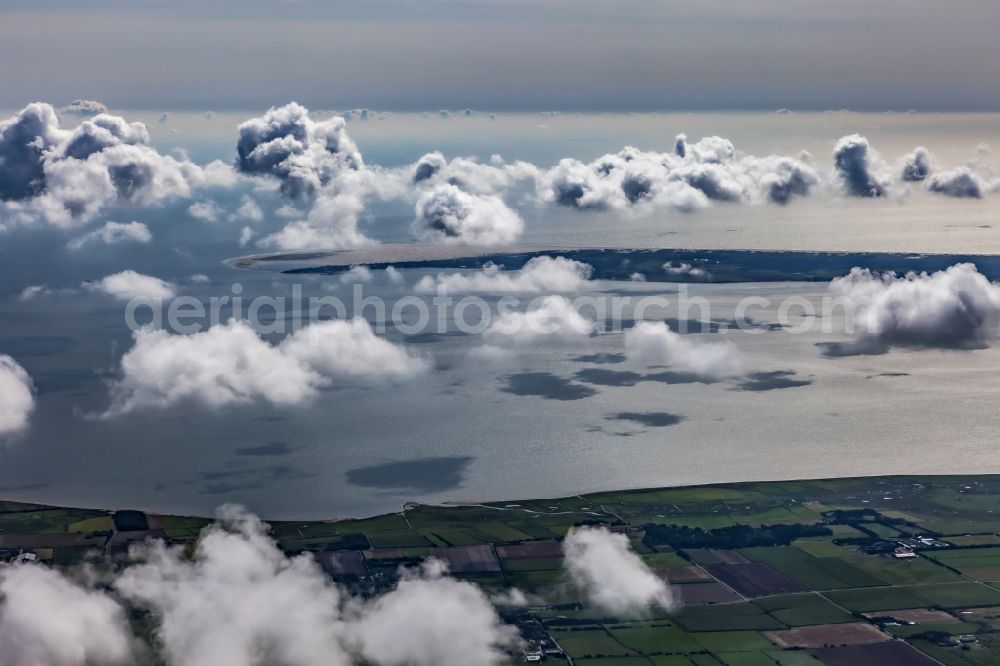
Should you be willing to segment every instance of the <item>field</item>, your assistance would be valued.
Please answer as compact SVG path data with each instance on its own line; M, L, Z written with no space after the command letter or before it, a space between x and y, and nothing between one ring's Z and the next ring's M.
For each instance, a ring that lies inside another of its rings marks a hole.
M744 564L732 564L710 565L705 567L706 571L723 583L728 585L745 597L769 596L773 595L804 591L809 589L766 564L762 563L746 563Z
M357 520L271 523L271 535L287 553L311 552L327 572L345 585L374 591L393 584L401 566L413 566L429 556L448 561L453 575L492 591L515 586L529 595L530 605L509 617L551 660L562 661L561 652L579 666L718 666L915 665L980 666L1000 663L1000 477L904 477L793 481L643 490L470 506L408 506L398 513ZM130 543L151 537L188 545L210 521L205 518L63 508L0 502L0 562L29 551L52 565L75 565L98 551L121 558ZM615 617L590 605L570 584L564 568L561 538L579 525L602 526L624 534L644 562L671 585L681 605L671 612L657 611L641 619Z
M807 626L786 630L767 632L767 638L784 647L816 648L833 645L864 645L890 640L888 636L871 624L866 622L850 622L838 624Z

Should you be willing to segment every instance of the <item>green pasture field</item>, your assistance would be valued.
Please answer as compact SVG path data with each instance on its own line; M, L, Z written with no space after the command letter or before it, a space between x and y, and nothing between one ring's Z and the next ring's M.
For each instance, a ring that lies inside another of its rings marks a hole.
M567 653L574 657L602 657L632 655L637 654L635 651L623 645L602 628L598 629L553 630L549 633Z
M964 581L961 577L948 569L924 558L900 559L889 557L870 556L861 554L855 558L848 560L855 566L882 580L887 585L907 585L937 583L951 583Z
M752 603L739 603L683 607L673 617L673 621L688 631L705 631L724 630L728 631L786 629L784 624L767 614L763 609Z
M712 632L701 632L692 634L692 638L706 650L714 653L756 651L770 649L776 647L758 631L714 631Z
M849 622L855 620L853 616L824 597L814 593L806 593L763 598L755 600L754 604L763 609L780 622L792 627Z
M883 581L871 575L840 558L822 558L814 557L798 548L788 546L786 547L756 548L741 549L741 553L752 561L763 562L810 589L821 590L845 588L868 587L884 585Z
M1000 591L980 583L964 582L960 583L930 584L901 587L872 588L852 590L842 590L824 593L826 597L835 603L855 612L867 612L931 607L954 608L997 605L1000 601Z
M672 623L663 622L644 626L623 626L609 628L610 633L622 644L642 654L650 655L655 654L681 654L702 651L699 643L689 634Z

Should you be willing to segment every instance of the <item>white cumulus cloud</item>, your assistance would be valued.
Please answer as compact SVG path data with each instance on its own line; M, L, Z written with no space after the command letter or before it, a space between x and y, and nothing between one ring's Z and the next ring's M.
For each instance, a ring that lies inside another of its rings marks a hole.
M626 331L624 335L626 352L630 359L643 364L667 366L675 370L713 379L739 376L744 373L745 363L738 349L731 342L703 342L693 337L676 333L664 322L641 322Z
M106 593L79 585L55 570L41 565L0 565L0 656L5 666L129 666L135 663L135 641L129 629L125 610Z
M115 582L116 590L135 605L149 610L159 623L157 638L169 666L218 666L222 664L262 666L273 663L295 666L348 666L351 662L343 645L343 628L340 616L341 593L308 555L288 559L266 535L266 526L254 516L230 505L219 510L220 522L204 530L190 559L180 547L168 547L157 541L133 553L142 561L126 570Z
M121 223L109 221L102 227L70 241L68 247L72 250L77 251L87 245L96 243L108 245L114 245L127 242L148 243L152 240L152 234L147 226L140 222Z
M0 122L0 201L15 223L29 224L41 219L60 227L74 227L89 221L104 207L113 204L149 206L173 197L190 197L194 187L233 184L233 170L217 161L203 167L188 161L162 155L151 146L148 131L142 123L129 123L123 118L102 112L85 120L72 130L61 129L55 110L48 104L34 103L27 106L12 117Z
M464 666L468 664L491 666L507 663L508 658L503 649L515 646L518 642L517 633L513 628L502 623L490 601L476 585L445 576L441 562L429 561L419 570L406 573L395 589L373 600L362 612L352 626L353 632L359 639L364 657L381 666Z
M263 220L264 216L263 212L258 203L250 196L244 195L241 200L240 205L231 217L232 220L245 220L253 222L259 222Z
M837 173L848 195L860 197L882 197L887 195L891 184L891 176L881 157L871 146L867 138L857 134L853 134L840 138L835 146L833 155Z
M503 623L485 593L475 584L450 578L443 563L431 559L418 569L402 572L398 584L376 597L354 597L331 580L308 553L289 557L268 534L268 526L241 507L228 505L219 508L216 522L204 529L191 549L154 540L132 547L129 564L104 576L108 588L98 588L96 579L76 581L64 572L42 565L0 565L0 653L6 666L124 666L155 661L170 666L351 666L362 663L378 666L430 666L497 665L508 661L508 651L520 645L516 629ZM142 646L130 630L127 613L148 613L153 645Z
M846 300L853 314L852 322L859 342L887 345L942 347L960 347L981 344L995 337L1000 327L1000 284L991 282L972 265L964 262L935 273L910 273L902 277L891 274L877 274L867 269L855 268L846 276L834 279L829 287L833 294Z
M685 262L671 262L664 263L662 267L667 275L673 277L679 277L683 276L701 279L710 278L710 274L704 268L696 267L689 263Z
M520 271L506 271L494 264L488 264L478 271L470 273L440 273L436 277L424 276L414 288L419 293L447 292L452 293L566 293L578 291L586 287L592 272L591 265L561 257L539 256L529 260Z
M483 334L488 345L499 347L524 347L549 341L556 342L569 342L584 339L594 334L596 327L596 323L578 312L571 302L562 296L551 295L545 297L534 307L522 312L514 311L501 313Z
M630 548L627 537L612 533L603 528L584 528L573 528L566 536L563 544L566 568L574 584L584 593L591 604L620 617L640 617L656 608L671 610L676 604L670 588L665 581L657 576Z
M428 360L411 354L404 348L377 336L365 320L356 318L350 321L328 321L304 327L274 346L263 340L246 323L235 321L189 335L173 335L163 331L141 329L134 334L135 344L121 360L121 376L112 389L112 405L107 415L129 412L142 408L161 408L191 400L215 408L261 400L280 405L296 405L312 399L321 388L335 384L406 381L430 369Z
M188 213L191 217L208 222L217 222L224 213L220 206L215 201L203 201L194 203L188 207Z
M106 105L96 100L77 99L58 109L61 113L84 116L90 116L108 112L108 109Z
M22 431L27 427L29 417L35 406L34 387L30 377L23 367L8 355L0 354L0 439Z
M177 293L173 284L152 276L145 275L130 269L103 278L93 282L86 282L82 285L85 289L102 293L117 299L127 301L137 298L160 299L170 299Z
M988 184L968 167L956 167L956 168L931 174L926 181L927 189L932 192L958 198L983 198L988 189Z
M311 196L345 170L357 170L363 168L361 154L346 132L346 123L342 117L336 116L324 121L315 121L310 118L308 109L294 102L281 107L272 107L261 117L250 119L239 126L236 169L249 175L269 175L279 179L282 192L291 197Z
M362 196L349 192L323 194L317 197L305 219L292 221L280 230L265 237L258 241L258 246L286 250L328 248L331 249L344 249L376 244L358 229L358 219L365 207Z
M415 217L412 228L417 236L426 240L442 242L485 245L510 243L516 240L524 230L524 221L497 196L470 194L451 184L444 184L436 187L422 196L416 204Z
M755 203L765 201L784 204L795 198L808 195L822 183L819 174L807 161L786 156L746 157L738 158L731 142L720 137L707 137L694 144L688 144L682 134L673 153L659 153L627 147L615 154L605 155L589 163L566 158L537 178L538 195L543 201L581 209L668 209L690 211L709 206L714 202Z
M916 148L910 153L903 157L903 166L901 172L901 177L903 181L910 182L918 182L923 181L930 175L931 169L931 156L928 150L922 146Z

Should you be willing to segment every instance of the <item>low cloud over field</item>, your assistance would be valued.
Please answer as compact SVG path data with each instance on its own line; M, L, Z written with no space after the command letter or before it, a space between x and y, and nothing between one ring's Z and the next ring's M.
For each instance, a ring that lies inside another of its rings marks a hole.
M0 655L7 666L130 666L136 662L137 643L131 633L123 607L107 593L78 583L56 570L41 566L11 566L0 564Z
M378 666L463 666L470 663L492 666L506 660L504 650L518 647L517 631L500 620L490 600L475 584L450 578L443 564L431 559L420 568L404 572L395 588L373 599L354 597L330 580L309 554L288 557L267 534L267 525L237 506L220 508L217 522L203 531L192 553L154 541L137 546L130 554L132 562L120 571L106 573L99 588L93 575L77 579L43 565L0 565L0 640L5 664L12 666L125 666L145 662L144 653L153 647L168 666L271 666L298 666L372 664ZM127 608L148 612L154 627L153 646L146 646L132 633L127 620Z
M331 579L308 552L291 556L279 549L266 524L240 506L224 505L217 510L216 522L203 529L194 545L168 545L156 539L133 545L127 561L106 567L52 568L42 564L0 564L0 641L6 666L130 666L151 660L170 666L300 666L369 664L373 666L495 666L507 662L523 647L517 629L503 622L494 606L524 605L529 599L516 588L489 597L478 585L450 577L446 563L430 557L414 568L400 569L394 586L373 596L357 596ZM565 570L582 600L600 610L622 617L641 617L653 609L673 610L678 604L670 588L630 548L627 537L601 528L582 527L571 530L564 540ZM134 633L129 619L141 615L150 626L142 639Z
M679 134L668 153L629 147L588 161L569 156L548 167L493 155L482 161L471 157L448 158L435 150L402 167L367 165L340 115L317 117L293 101L242 123L235 133L235 162L197 165L183 155L162 155L151 144L148 128L82 102L79 127L64 130L53 107L36 102L0 123L0 230L45 221L65 228L87 224L106 208L135 209L183 199L192 216L205 221L244 220L251 232L238 234L243 242L280 250L353 248L376 243L377 232L362 231L376 202L396 202L414 207L413 236L421 241L496 245L517 241L525 231L523 208L549 205L578 210L613 210L645 215L660 210L687 212L716 205L787 204L820 193L866 198L905 197L911 185L921 183L928 192L954 197L981 198L998 189L997 178L976 160L948 169L938 169L925 148L916 148L891 170L866 137L851 133L837 141L822 165L806 152L795 155L748 155L723 136L707 136L695 141ZM139 238L121 229L81 237L81 243ZM244 192L251 186L275 213L273 217ZM263 225L287 212L292 216L278 227ZM242 199L237 207L224 195L235 188ZM297 207L281 206L281 199Z
M651 571L638 555L631 551L626 535L612 533L603 528L582 528L571 529L564 541L565 564L573 582L594 606L620 617L641 617L655 608L671 610L676 604L673 594L666 582Z

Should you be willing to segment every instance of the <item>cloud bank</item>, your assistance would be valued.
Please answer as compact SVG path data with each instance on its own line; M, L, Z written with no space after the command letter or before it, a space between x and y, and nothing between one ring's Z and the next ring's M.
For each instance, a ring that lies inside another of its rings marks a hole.
M718 204L788 204L818 192L844 193L853 197L876 198L907 193L897 182L923 182L930 193L978 199L998 189L996 178L977 163L935 173L926 149L918 148L902 159L902 166L890 170L864 136L853 134L842 137L834 147L831 164L820 169L806 152L796 156L743 154L726 138L711 135L694 142L680 134L669 152L644 151L630 146L588 162L566 157L548 169L524 161L506 162L496 154L483 161L468 157L447 158L439 152L427 153L411 164L395 167L366 165L340 114L319 119L294 101L243 122L237 130L235 163L198 166L187 159L161 155L151 146L148 129L91 105L77 128L63 129L52 105L33 103L0 123L0 230L42 221L66 228L86 224L107 207L151 206L173 199L190 199L201 190L242 186L251 181L259 193L276 192L297 203L288 222L280 229L251 229L257 246L279 250L355 248L377 242L360 225L374 222L369 205L374 201L402 201L414 207L413 237L433 243L510 244L522 235L525 225L517 206L553 205L581 210L614 210L644 214L659 210L692 211ZM190 215L206 220L245 220L258 225L266 220L260 205L245 196L236 211L228 212L211 198L190 202Z
M720 137L708 137L689 145L684 137L679 137L674 153L655 153L628 147L616 154L608 154L588 164L572 159L563 159L553 168L541 174L538 180L538 196L543 201L580 209L650 209L661 208L689 211L708 206L713 202L756 203L768 201L784 205L796 197L809 195L821 182L818 172L802 159L776 156L738 158L731 142Z
M587 597L591 604L618 617L641 617L654 609L672 610L676 604L671 590L665 581L654 574L644 562L630 548L627 536L620 534L614 534L602 528L583 528L573 528L567 535L563 543L566 568L573 582Z

